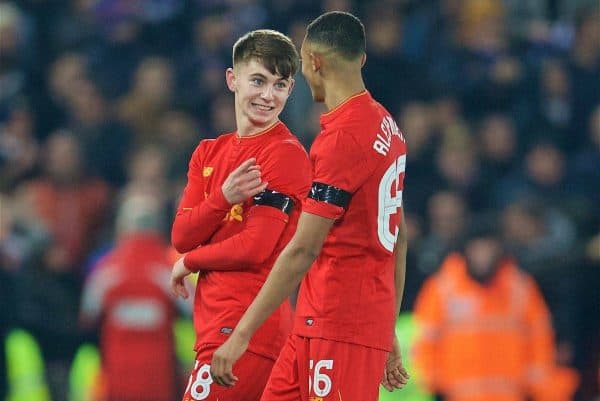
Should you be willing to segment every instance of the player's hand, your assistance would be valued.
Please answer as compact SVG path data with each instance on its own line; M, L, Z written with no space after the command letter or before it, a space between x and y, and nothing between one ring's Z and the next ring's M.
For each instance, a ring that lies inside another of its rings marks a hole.
M392 352L389 353L386 363L383 377L381 383L385 389L391 392L395 389L401 389L406 385L410 377L402 363L402 357L400 347L396 336L394 339Z
M225 198L230 204L236 204L242 202L251 197L261 192L266 188L268 183L266 181L262 181L261 176L260 166L256 164L256 158L250 158L244 162L229 175L222 185L222 191Z
M248 340L245 340L236 335L235 330L234 332L223 345L222 345L214 352L211 367L211 376L214 382L221 386L232 387L239 379L232 373L233 364L241 357L248 347Z
M176 261L173 267L171 274L170 283L170 287L172 292L176 297L180 296L185 299L189 298L189 293L186 287L184 282L184 278L193 272L189 271L184 264L184 257L182 257Z

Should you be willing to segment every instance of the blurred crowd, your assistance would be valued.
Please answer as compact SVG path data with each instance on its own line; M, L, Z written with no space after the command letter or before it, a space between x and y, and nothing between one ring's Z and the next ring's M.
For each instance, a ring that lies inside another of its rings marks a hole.
M188 158L199 141L234 129L233 95L225 87L224 70L231 65L230 48L238 36L252 29L268 27L287 33L299 47L306 23L325 10L349 10L361 17L366 26L368 58L363 72L368 89L396 118L407 140L408 154L404 206L409 232L406 299L402 307L409 312L423 281L438 270L446 254L460 248L473 227L495 220L504 244L522 269L534 277L549 307L556 335L558 362L578 368L581 376L580 399L587 400L598 392L600 341L600 83L600 9L596 1L578 0L276 0L0 0L0 332L5 335L10 327L24 327L37 339L45 361L57 372L65 371L81 341L91 336L77 323L84 280L115 241L115 223L119 206L133 197L153 199L165 222L172 221L173 211L185 182ZM318 130L318 116L325 108L313 103L308 87L300 75L282 118L308 149ZM163 224L164 238L168 238L168 224Z

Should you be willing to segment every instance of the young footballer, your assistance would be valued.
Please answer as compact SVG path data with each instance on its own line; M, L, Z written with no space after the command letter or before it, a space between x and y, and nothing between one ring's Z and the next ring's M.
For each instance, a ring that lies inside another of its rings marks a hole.
M199 277L194 300L194 322L197 338L195 346L196 362L184 395L184 401L251 401L259 399L274 363L291 328L292 318L289 302L284 302L274 308L257 330L234 370L236 375L243 379L239 386L228 388L215 385L210 375L210 364L214 350L226 340L262 286L276 258L292 236L301 210L301 202L310 189L310 163L304 149L278 117L292 91L299 62L297 51L289 38L278 32L269 30L258 30L249 33L238 40L233 49L233 67L226 70L227 87L235 94L235 115L237 130L212 140L203 140L192 155L188 172L188 182L179 205L172 230L172 243L178 251L186 255L173 265L171 280L172 291L185 298L189 296L183 281L185 276L197 271Z

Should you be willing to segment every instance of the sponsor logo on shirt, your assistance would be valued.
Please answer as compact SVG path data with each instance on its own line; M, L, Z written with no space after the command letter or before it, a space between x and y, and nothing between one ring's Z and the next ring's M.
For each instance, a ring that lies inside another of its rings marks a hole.
M211 175L214 169L213 167L204 167L203 170L203 177L207 177Z
M314 319L310 318L305 320L305 324L308 326L312 326L314 323Z

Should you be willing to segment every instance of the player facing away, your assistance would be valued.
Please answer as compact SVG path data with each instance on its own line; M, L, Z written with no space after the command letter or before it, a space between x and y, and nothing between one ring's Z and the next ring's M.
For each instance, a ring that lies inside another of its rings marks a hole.
M380 381L388 390L402 387L409 377L402 365L399 346L394 334L394 323L399 311L404 286L406 243L406 230L401 206L406 154L405 141L395 122L385 108L374 100L364 86L361 70L366 58L364 26L356 17L348 13L330 12L319 17L308 26L301 51L302 72L310 86L314 100L327 104L328 112L321 116L321 129L312 146L310 154L313 171L313 182L309 196L304 202L296 233L278 258L260 292L225 343L214 354L211 368L213 380L225 386L242 386L244 378L232 372L232 365L252 342L257 328L284 300L302 279L292 335L288 339L274 367L261 401L354 400L377 401Z
M236 368L235 374L243 378L243 385L230 388L214 385L210 375L210 364L214 350L226 340L262 286L277 256L293 235L301 209L301 201L309 191L311 179L308 155L297 139L278 118L292 90L299 63L298 53L289 38L278 32L269 30L256 30L238 39L233 49L233 67L226 70L227 87L235 94L235 114L237 131L219 136L216 140L202 140L193 154L189 164L188 181L178 208L172 230L172 243L179 252L187 254L173 265L170 287L175 294L188 298L183 278L193 272L199 273L194 302L194 323L197 339L195 344L196 362L183 397L183 401L251 401L259 399L274 363L292 327L291 306L286 302L273 309L252 340Z

